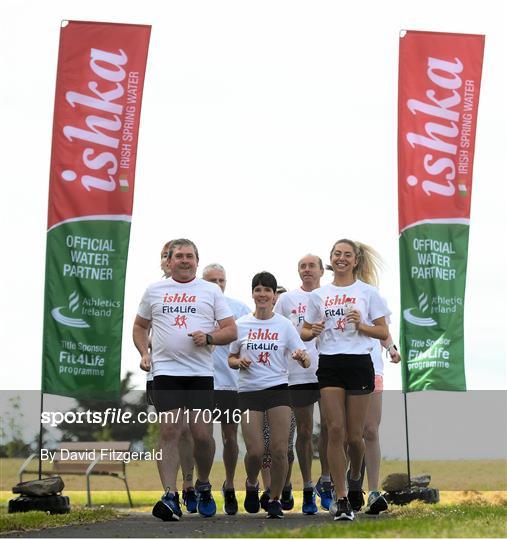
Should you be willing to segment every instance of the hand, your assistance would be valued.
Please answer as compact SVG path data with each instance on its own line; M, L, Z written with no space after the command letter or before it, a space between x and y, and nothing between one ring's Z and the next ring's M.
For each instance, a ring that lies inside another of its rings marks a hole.
M319 323L312 324L311 329L312 335L313 337L317 337L324 331L325 327L325 322L323 321Z
M356 330L359 330L359 327L362 321L361 320L361 314L359 310L354 309L347 312L345 318L346 316L347 323L351 323L355 325L356 326Z
M244 358L240 358L239 361L238 366L239 364L239 369L249 369L249 368L252 363L252 361L248 359Z
M292 353L292 358L298 362L303 368L309 368L311 364L311 360L306 350L297 349L297 350Z
M188 334L188 336L192 338L194 345L199 346L197 347L206 346L207 344L206 337L206 333L205 333L201 331L195 331L193 332Z
M151 355L148 353L142 355L140 363L140 368L144 371L148 372L150 371L151 363Z
M400 362L401 361L401 357L398 351L398 350L393 347L392 346L388 353L391 359L390 358L390 362L396 364Z

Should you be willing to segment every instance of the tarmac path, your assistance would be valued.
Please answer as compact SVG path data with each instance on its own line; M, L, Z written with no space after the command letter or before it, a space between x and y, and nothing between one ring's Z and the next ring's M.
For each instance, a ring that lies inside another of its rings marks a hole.
M334 523L327 511L320 511L317 515L307 516L294 512L286 512L284 519L267 519L264 512L255 515L245 514L240 514L233 516L218 514L212 518L203 518L196 514L190 515L184 515L180 522L163 522L155 518L149 512L137 512L127 513L119 519L100 523L76 525L33 531L7 533L0 535L1 538L203 538L224 537L258 533L266 528L277 529L285 528L289 529ZM377 519L359 513L355 519ZM340 525L347 526L354 525L349 522L341 522Z

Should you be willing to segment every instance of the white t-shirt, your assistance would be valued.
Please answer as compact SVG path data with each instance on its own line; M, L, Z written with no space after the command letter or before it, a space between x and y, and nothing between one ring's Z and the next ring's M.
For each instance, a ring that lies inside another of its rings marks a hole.
M371 338L358 332L354 324L347 322L345 316L349 309L355 309L360 311L363 323L373 325L372 321L381 317L388 315L388 308L380 296L376 288L357 279L353 284L345 287L338 287L330 283L311 292L305 321L311 324L325 321L325 329L320 335L319 350L321 354L331 355L336 354L368 354L372 351L373 343Z
M223 346L216 346L212 353L214 365L214 390L223 390L238 391L238 386L239 370L231 369L228 364L229 345ZM228 297L224 297L235 319L237 319L251 312L247 305L237 300Z
M311 293L300 288L280 295L274 309L275 312L280 314L289 319L300 333L303 325L309 299ZM315 338L310 341L304 343L305 347L309 354L311 359L311 366L305 370L298 362L289 362L289 386L300 384L316 383L318 380L316 374L318 367L318 360L317 339Z
M373 342L373 348L370 354L371 354L372 361L374 366L374 370L376 375L383 375L384 367L383 354L383 349L380 340L375 339L371 338ZM385 299L382 296L381 298L385 305L387 310L386 321L388 325L391 323L390 316L392 313L388 307Z
M242 392L259 390L283 384L288 384L288 362L297 362L290 356L295 350L300 349L304 350L304 345L297 331L289 320L275 312L270 319L264 320L258 319L252 314L245 315L236 321L238 329L238 339L230 344L230 353L235 354L239 353L241 358L246 358L252 361L250 368L239 370L239 380L238 391Z
M154 377L159 375L182 376L213 376L213 363L210 346L198 347L194 345L192 338L188 334L199 330L205 333L211 333L215 328L215 322L233 316L218 285L197 278L187 283L176 282L172 277L152 284L146 289L138 309L138 315L152 322L152 372Z

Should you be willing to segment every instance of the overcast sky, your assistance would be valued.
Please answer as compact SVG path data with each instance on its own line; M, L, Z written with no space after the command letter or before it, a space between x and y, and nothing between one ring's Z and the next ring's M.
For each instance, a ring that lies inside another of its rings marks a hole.
M139 357L131 341L131 328L139 300L147 284L159 278L159 252L169 238L188 237L197 242L202 266L218 261L228 269L228 294L250 304L250 280L259 269L273 271L280 283L290 288L298 286L297 259L309 251L327 258L335 239L349 237L373 245L387 261L380 288L393 312L391 332L397 341L399 322L399 290L397 212L397 83L399 30L404 29L486 34L486 44L477 131L465 315L467 384L472 389L506 388L505 345L506 258L505 254L506 212L505 168L506 140L506 18L499 1L442 0L421 2L231 1L54 1L49 2L1 0L0 9L1 130L3 194L0 200L2 225L2 388L39 389L40 383L48 179L59 30L61 19L152 24L152 31L143 102L126 291L122 370L138 371ZM385 388L401 388L399 366L386 367ZM136 381L141 388L145 377L139 372Z

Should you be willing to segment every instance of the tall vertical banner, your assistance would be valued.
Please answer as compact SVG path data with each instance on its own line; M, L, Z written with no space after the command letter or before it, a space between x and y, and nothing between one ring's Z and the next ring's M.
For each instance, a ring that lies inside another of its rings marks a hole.
M125 278L133 200L137 146L143 88L151 26L67 21L61 28L56 88L50 175L46 263L42 373L42 392L67 396L100 399L115 399L119 397Z
M408 392L427 390L465 391L466 387L464 363L464 305L475 138L485 36L442 33L407 31L400 38L399 62L398 141L398 180L401 311L400 345L404 364L403 391Z

